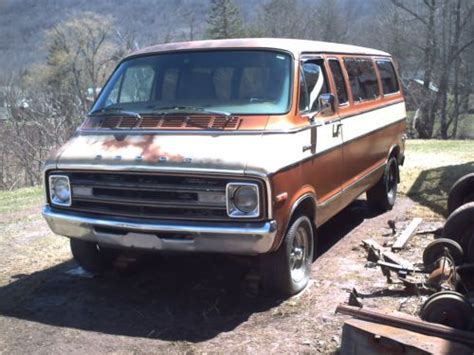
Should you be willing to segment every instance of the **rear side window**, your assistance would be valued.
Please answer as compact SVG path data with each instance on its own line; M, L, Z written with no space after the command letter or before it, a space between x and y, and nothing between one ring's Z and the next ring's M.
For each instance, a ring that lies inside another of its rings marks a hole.
M344 61L348 74L352 91L354 101L358 101L374 99L380 95L378 85L375 69L371 60L363 58L346 58Z
M331 70L334 80L337 92L337 94L339 105L343 104L348 102L348 97L344 78L341 67L339 61L332 59L333 60L329 60L329 62Z
M388 94L395 93L399 91L399 86L396 74L393 65L390 61L384 60L380 60L375 62L376 63L380 76L382 84L384 94Z

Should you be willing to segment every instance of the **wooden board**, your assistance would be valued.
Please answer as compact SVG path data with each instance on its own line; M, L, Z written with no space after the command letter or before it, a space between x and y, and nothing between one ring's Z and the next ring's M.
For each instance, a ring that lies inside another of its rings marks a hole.
M407 227L400 235L392 246L392 251L397 251L402 249L405 247L409 240L413 235L416 229L422 221L422 218L414 218Z

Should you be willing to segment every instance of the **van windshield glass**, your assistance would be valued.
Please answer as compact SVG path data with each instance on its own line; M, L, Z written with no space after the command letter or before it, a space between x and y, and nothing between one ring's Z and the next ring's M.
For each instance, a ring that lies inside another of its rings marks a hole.
M140 113L159 113L171 110L180 110L187 111L186 108L193 108L192 112L223 112L233 114L282 114L288 112L290 102L291 58L288 54L271 51L259 51L227 50L225 51L203 51L153 55L126 60L116 70L92 108L92 112L122 110Z

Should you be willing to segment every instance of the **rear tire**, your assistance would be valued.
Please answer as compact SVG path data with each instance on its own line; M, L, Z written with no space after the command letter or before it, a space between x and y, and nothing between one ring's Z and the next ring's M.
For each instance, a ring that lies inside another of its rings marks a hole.
M283 296L291 296L300 292L307 286L310 276L310 272L314 251L314 237L312 224L307 216L300 216L293 221L290 226L279 249L275 253L266 254L261 256L261 269L264 288L270 291L274 291Z
M452 239L459 243L463 249L465 261L474 262L474 201L461 206L450 214L443 228L442 237L445 238Z
M71 238L70 241L70 246L72 254L77 263L85 270L94 273L101 273L112 267L117 256L118 252L112 249L100 247L97 243Z
M466 203L474 201L474 173L472 173L464 176L457 180L453 185L450 190L448 198L448 215L461 206Z
M373 187L366 192L367 202L370 209L384 212L392 209L395 203L397 191L398 178L399 174L398 169L398 163L396 157L391 157L388 161L385 167L383 176L381 178Z

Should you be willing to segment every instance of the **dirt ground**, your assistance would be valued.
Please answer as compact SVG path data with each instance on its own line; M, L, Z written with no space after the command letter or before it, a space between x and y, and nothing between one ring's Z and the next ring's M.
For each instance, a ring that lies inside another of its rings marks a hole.
M394 241L387 224L388 220L395 220L398 229L402 229L411 220L416 203L406 197L400 197L393 211L379 215L371 215L364 200L357 200L320 230L318 259L313 263L310 286L301 294L288 300L273 299L259 294L255 277L255 264L249 259L236 260L217 256L183 256L153 257L129 269L114 271L102 277L93 277L83 273L71 259L67 239L53 235L39 216L37 208L22 210L9 215L10 222L3 221L0 225L4 237L0 241L0 353L105 353L198 352L336 352L339 345L342 325L345 317L334 313L337 304L347 301L350 290L355 287L362 297L364 305L415 313L423 299L416 296L407 296L400 285L387 285L379 269L367 266L365 250L360 246L363 239L373 238L383 245ZM408 250L400 254L414 261L420 261L421 247L434 238L429 234L414 237ZM418 230L435 230L442 222L432 219L423 223Z

